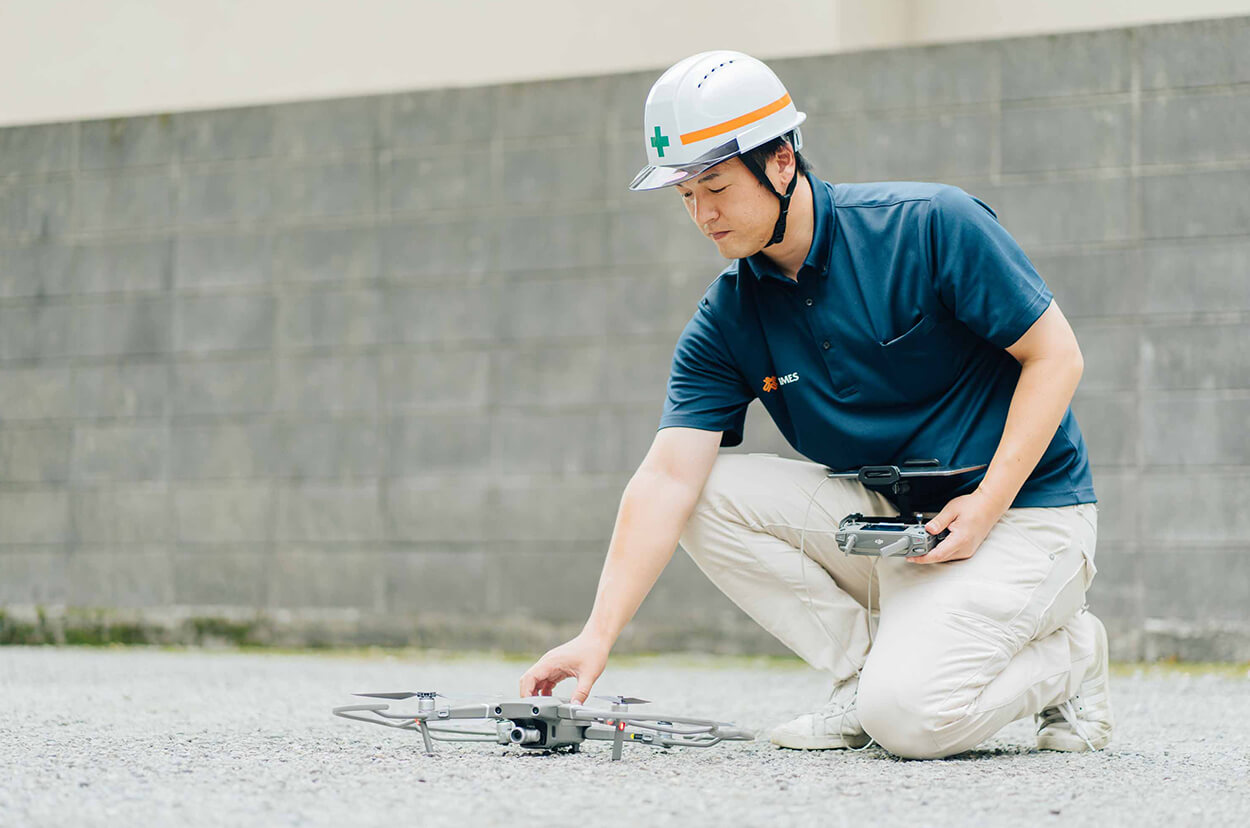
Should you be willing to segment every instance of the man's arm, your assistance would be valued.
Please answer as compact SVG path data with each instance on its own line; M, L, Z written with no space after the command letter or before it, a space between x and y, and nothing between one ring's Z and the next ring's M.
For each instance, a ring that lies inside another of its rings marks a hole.
M582 704L606 665L610 649L668 563L716 459L722 432L674 427L659 430L650 449L624 491L592 611L580 635L548 652L520 678L520 696L550 695L555 685L566 678L577 677L578 684L571 700Z
M1002 437L982 482L973 493L953 500L925 526L932 535L949 528L951 535L926 555L907 559L915 563L933 563L971 557L997 521L1008 508L1052 441L1083 373L1083 359L1073 331L1057 305L1053 301L1047 309L1007 351L1021 364L1021 373L1011 401Z
M1002 438L984 478L978 488L1005 511L1036 466L1053 438L1071 401L1083 372L1083 358L1073 331L1054 301L1020 339L1006 349L1023 367L1011 402Z

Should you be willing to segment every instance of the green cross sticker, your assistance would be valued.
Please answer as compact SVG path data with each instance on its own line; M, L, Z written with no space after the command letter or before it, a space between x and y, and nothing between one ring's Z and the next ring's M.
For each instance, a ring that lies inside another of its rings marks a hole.
M670 142L668 137L664 136L661 132L661 127L655 126L655 136L650 138L651 146L657 150L658 157L664 157L664 148L668 146Z

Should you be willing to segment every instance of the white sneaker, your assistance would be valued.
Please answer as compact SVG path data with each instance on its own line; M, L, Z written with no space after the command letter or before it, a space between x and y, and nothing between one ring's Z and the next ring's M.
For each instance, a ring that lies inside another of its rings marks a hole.
M1107 635L1103 623L1093 615L1089 614L1096 627L1095 642L1095 657L1089 673L1080 686L1078 694L1055 707L1046 708L1034 717L1038 724L1038 749L1076 752L1100 750L1110 742L1113 724L1109 695L1109 661Z
M809 750L852 748L861 748L872 741L861 726L855 710L855 703L858 687L858 676L854 676L836 685L825 703L816 711L802 715L774 729L770 735L770 741L780 747Z

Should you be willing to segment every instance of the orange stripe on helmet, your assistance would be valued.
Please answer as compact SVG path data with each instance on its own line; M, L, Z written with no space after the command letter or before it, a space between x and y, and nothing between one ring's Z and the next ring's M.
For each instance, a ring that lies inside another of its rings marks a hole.
M765 106L741 116L713 126L681 135L680 140L683 145L692 143L723 134L737 128L753 123L779 111L791 103L791 99L788 93L775 101Z

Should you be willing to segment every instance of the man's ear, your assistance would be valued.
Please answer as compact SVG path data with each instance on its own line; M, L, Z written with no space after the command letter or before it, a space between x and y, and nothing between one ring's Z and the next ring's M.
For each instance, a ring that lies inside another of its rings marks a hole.
M766 166L767 173L776 186L778 192L785 192L793 176L797 174L795 153L788 141L783 141L769 160Z

